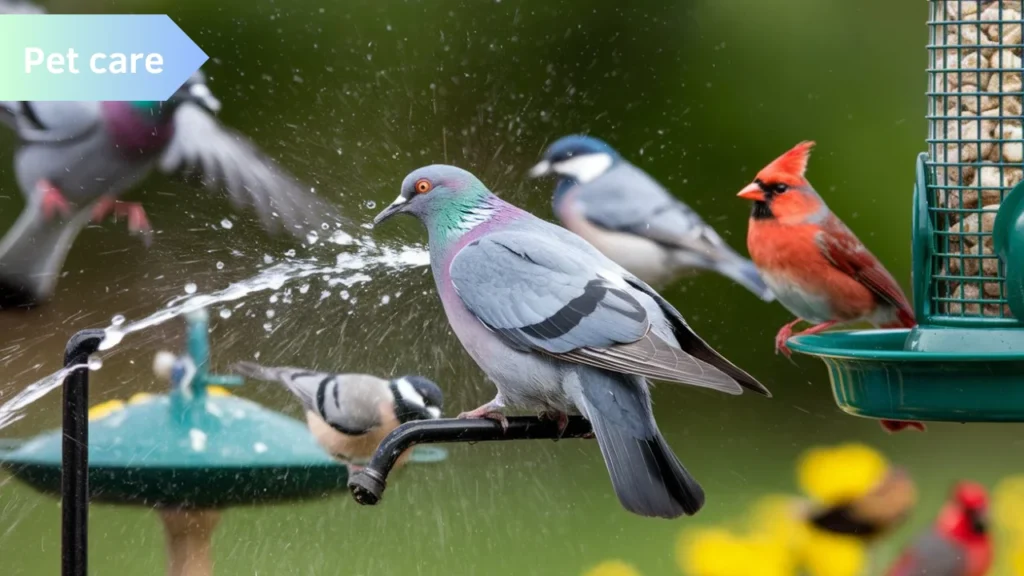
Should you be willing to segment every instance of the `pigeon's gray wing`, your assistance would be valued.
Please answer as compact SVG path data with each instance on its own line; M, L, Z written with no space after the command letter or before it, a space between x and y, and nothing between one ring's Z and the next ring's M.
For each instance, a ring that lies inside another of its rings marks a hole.
M23 15L36 14L44 14L47 12L43 8L25 0L0 0L0 14L14 15L19 14Z
M87 225L91 216L92 206L86 206L79 209L68 219L58 216L51 219L46 218L38 200L29 200L18 219L0 240L0 309L6 308L35 306L49 300L52 295L66 257L78 234Z
M961 576L967 573L967 556L952 543L935 532L930 532L918 540L909 551L907 551L887 573L887 576Z
M623 278L618 267L602 269L599 261L586 252L548 236L524 231L501 231L471 242L455 256L450 267L451 279L462 302L486 326L517 348L537 351L568 361L618 372L706 387L734 394L742 390L728 375L680 350L652 332L647 312Z
M602 176L586 184L578 198L587 219L605 229L630 233L647 238L670 249L683 249L702 253L712 260L717 258L722 250L731 251L715 231L703 221L697 213L671 195L657 182L643 171L628 163L622 162Z
M175 134L160 161L160 168L166 172L199 172L207 187L223 186L235 206L253 205L266 229L275 229L275 217L280 219L288 231L300 238L336 218L332 209L264 155L245 137L220 125L216 120L197 105L184 102L175 113L174 121Z
M679 311L652 288L641 280L630 275L626 280L633 287L649 296L657 305L671 327L674 336L683 352L724 373L744 388L768 397L772 396L769 390L753 377L740 368L736 366L710 346L691 329Z
M102 118L101 103L92 101L31 102L27 101L2 101L0 105L5 123L11 125L23 141L31 143L60 143L80 139L100 128Z

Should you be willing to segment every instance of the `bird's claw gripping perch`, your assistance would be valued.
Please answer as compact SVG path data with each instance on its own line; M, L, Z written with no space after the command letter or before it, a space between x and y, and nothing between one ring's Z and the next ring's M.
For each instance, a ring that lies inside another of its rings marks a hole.
M48 220L52 219L58 213L67 219L71 214L71 209L69 204L59 189L53 183L48 180L40 180L37 184L37 192L42 195L40 203L44 216Z
M557 441L561 439L568 425L568 416L566 413L558 411L547 411L540 413L539 418L542 420L556 421L558 425L558 434L554 441Z
M507 417L499 411L495 410L491 404L488 404L467 412L463 412L458 415L457 419L488 419L496 421L501 425L503 431L507 431L509 425Z

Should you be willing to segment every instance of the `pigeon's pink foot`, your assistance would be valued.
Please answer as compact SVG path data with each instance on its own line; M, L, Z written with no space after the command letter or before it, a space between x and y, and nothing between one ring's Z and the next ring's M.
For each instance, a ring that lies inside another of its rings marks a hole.
M127 224L130 233L142 235L147 246L151 239L152 230L149 222L141 203L115 202L113 209L115 217L119 216L123 216L127 218Z
M66 218L70 216L71 212L70 206L59 189L49 180L44 179L37 182L36 187L37 193L42 194L41 203L41 208L45 218L48 220L53 218L55 214L59 213Z
M500 423L503 430L508 430L508 421L506 417L500 410L501 406L497 406L494 402L491 402L468 412L463 412L458 415L458 419L479 419L484 418L494 420Z
M539 417L544 420L553 420L557 422L558 428L558 435L556 440L561 439L568 424L568 416L566 413L558 411L545 411L540 414Z
M95 204L92 211L92 221L95 223L100 223L105 219L107 215L114 211L116 203L115 198L109 195L104 195Z

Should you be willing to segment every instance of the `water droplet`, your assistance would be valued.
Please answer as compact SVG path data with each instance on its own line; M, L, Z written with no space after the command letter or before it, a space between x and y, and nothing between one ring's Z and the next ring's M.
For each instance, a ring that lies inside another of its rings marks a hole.
M307 243L312 245L317 243L319 239L318 233L314 231L307 232L306 239Z
M299 291L301 294L305 294L309 291L310 287L310 285L308 284L304 284L299 287Z
M113 329L107 329L104 339L100 342L99 351L108 350L119 344L123 339L125 335L125 332Z
M233 227L233 222L226 218L220 222L221 227L225 229L232 229Z
M219 311L219 315L222 319L226 319L230 318L232 314L231 310L225 308Z
M263 327L266 332L271 332L273 328L273 327L272 323L268 322L267 322L263 324Z
M296 255L296 251L293 249L289 249L289 250L285 252L285 255L290 258L295 256Z
M368 200L364 202L364 206L368 209L372 209L376 208L376 202L372 200Z
M219 260L216 264L216 268L221 271L224 267L224 263L220 261Z
M322 223L321 225L321 229L325 231L330 229L328 228L330 228L329 224L325 223Z
M101 369L103 365L103 360L100 356L96 355L92 355L88 357L87 363L89 371L96 371Z
M381 304L383 305L387 305L390 301L390 296L388 295L384 295L381 299Z
M125 320L125 316L119 314L112 317L111 322L111 326L118 327L124 324Z
M269 302L272 304L278 303L279 299L278 295L274 294L269 298Z
M268 254L264 254L263 259L263 260L265 264L269 264L273 262L274 261L272 257Z
M275 310L271 309L270 309L266 311L266 316L269 320L274 318L276 314Z
M346 290L342 290L339 295L344 300L348 300L350 296L349 292Z
M197 285L194 283L189 283L185 285L184 289L186 294L194 294L197 290Z

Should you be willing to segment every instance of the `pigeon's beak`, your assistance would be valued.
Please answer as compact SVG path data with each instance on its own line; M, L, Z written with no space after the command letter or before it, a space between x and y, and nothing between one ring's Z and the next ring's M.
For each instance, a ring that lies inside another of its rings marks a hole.
M204 107L214 114L218 113L221 108L221 103L212 93L208 87L204 84L193 84L189 89L191 96Z
M752 201L765 201L765 193L757 183L751 183L739 192L737 197Z
M404 211L405 206L408 201L405 197L400 195L387 207L376 216L373 221L374 226L378 224L398 213Z
M550 173L552 168L551 163L547 160L543 160L537 164L529 170L528 175L532 178L543 176Z

